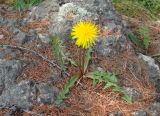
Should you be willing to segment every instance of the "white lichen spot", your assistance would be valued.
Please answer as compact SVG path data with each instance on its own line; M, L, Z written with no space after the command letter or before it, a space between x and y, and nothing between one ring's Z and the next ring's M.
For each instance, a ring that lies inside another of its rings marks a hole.
M81 7L76 5L72 3L67 3L65 4L61 7L60 7L57 19L59 23L60 22L61 22L67 19L65 19L65 18L72 15L72 18L77 21L83 20L86 16L90 16L91 12L90 14L85 8L81 8Z

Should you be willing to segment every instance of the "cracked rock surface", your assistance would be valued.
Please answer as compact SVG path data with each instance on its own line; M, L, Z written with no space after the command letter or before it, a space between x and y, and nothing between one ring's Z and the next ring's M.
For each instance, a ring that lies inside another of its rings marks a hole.
M0 60L0 106L3 107L9 107L16 106L23 109L28 110L32 108L34 102L44 103L44 104L48 103L49 104L53 103L55 96L58 91L58 89L52 85L50 85L46 83L41 83L37 84L31 81L27 80L23 80L18 83L17 84L16 80L22 71L25 65L26 64L22 61L18 60L12 60L8 61L4 60Z

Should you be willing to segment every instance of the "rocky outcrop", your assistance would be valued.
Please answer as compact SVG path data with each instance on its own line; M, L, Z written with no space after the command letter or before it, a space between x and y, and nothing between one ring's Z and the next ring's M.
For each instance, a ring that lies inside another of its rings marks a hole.
M65 0L63 1L51 0L47 0L37 7L33 9L30 15L26 20L29 21L33 21L33 19L38 20L44 20L46 19L50 21L50 28L49 26L50 35L55 36L53 35L58 35L63 39L67 40L71 40L70 32L73 25L80 21L85 20L93 21L97 23L101 29L102 33L102 35L99 39L99 41L95 49L100 55L107 56L112 56L119 53L124 50L130 46L127 42L125 35L123 33L123 26L119 16L118 17L112 5L112 4L110 0L109 1L103 0L88 0L84 2L85 1L74 1L76 0L70 1Z
M33 8L32 9L28 17L20 22L14 21L16 20L11 20L0 18L0 26L7 26L13 34L13 38L17 43L18 45L29 44L33 42L33 40L39 39L42 43L48 44L50 41L50 36L59 35L61 39L71 43L71 38L70 33L73 25L80 21L92 21L96 23L99 27L101 32L96 45L94 49L96 53L104 58L111 59L116 56L124 53L122 52L128 51L132 52L135 56L138 61L141 60L146 64L146 68L149 73L149 77L155 84L157 88L157 92L160 92L159 88L160 82L160 70L158 65L156 65L153 59L147 56L141 54L136 56L137 53L133 50L132 46L127 38L125 34L125 28L120 17L117 15L111 2L111 0L46 0L39 5ZM7 50L0 51L0 107L10 107L15 106L19 107L23 109L29 109L33 107L33 103L46 104L53 104L58 90L53 84L46 82L47 83L42 82L36 83L32 81L28 80L24 80L17 83L16 81L21 75L22 71L27 65L24 61L18 60L6 60L4 57L6 53L12 54L13 59L16 59L16 54L19 54L15 51L11 51L10 49L5 49ZM27 33L20 30L21 26L36 20L37 21L47 20L49 23L49 33L37 33L37 31L33 30ZM141 97L141 93L133 88L126 87L126 92L135 100ZM159 111L159 103L154 103L149 110L158 116ZM148 114L144 111L139 111L134 113L135 116L142 116ZM134 69L134 65L139 66L135 64L130 64ZM0 32L0 38L3 38L3 34L2 36ZM118 113L113 113L114 116ZM118 115L122 115L119 112ZM141 76L138 77L141 78Z
M148 56L141 54L139 54L139 58L144 60L145 63L148 68L150 80L154 83L157 89L157 92L160 93L160 69L158 65L159 64L156 64L154 59Z
M27 80L23 80L17 83L16 81L22 72L22 71L26 65L24 61L16 60L9 60L11 61L4 60L0 60L0 107L10 107L15 106L22 109L28 110L32 108L34 102L42 103L46 104L46 103L50 104L54 102L55 97L58 91L58 89L52 85L45 83L36 83L32 81Z

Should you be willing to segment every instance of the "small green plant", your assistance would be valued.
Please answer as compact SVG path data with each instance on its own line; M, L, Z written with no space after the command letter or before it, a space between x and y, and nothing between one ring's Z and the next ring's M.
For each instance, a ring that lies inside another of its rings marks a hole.
M74 86L75 82L79 79L78 78L77 76L75 76L71 77L71 79L66 83L68 84L65 84L64 88L58 95L55 102L57 105L61 104L67 96L67 95L70 91L70 89Z
M144 45L144 49L147 51L149 47L150 41L150 39L149 30L147 26L141 26L139 29L139 34L142 36Z
M79 47L79 69L80 73L78 76L79 78L88 77L92 79L93 79L93 84L95 85L100 82L105 83L104 89L111 88L112 88L113 91L123 94L122 99L123 99L129 102L132 102L131 98L126 94L125 93L119 85L118 87L118 82L116 77L115 75L108 72L102 72L96 71L91 73L87 73L87 69L90 61L93 50L92 51L92 46L95 45L96 38L98 37L99 30L97 26L91 22L80 22L73 27L71 34L73 39L77 39L77 40L75 44ZM78 79L77 77L73 77L75 78L71 78L64 87L63 91L59 93L59 94L57 97L56 104L61 104L66 97L66 96L69 92L70 88L72 88ZM52 41L53 50L55 51L56 56L58 56L58 57L62 63L63 64L64 64L63 57L65 56L64 52L65 53L63 49L61 39L58 37L54 37Z
M92 48L89 48L86 53L85 57L84 58L84 64L83 69L84 75L86 73L89 63L89 62L91 59L91 57L93 50Z
M140 26L138 31L140 36L141 36L143 41L139 41L141 40L137 38L137 36L132 33L128 33L130 34L128 35L131 41L137 46L145 50L146 54L147 53L150 43L150 41L151 37L150 39L149 28L146 26Z
M69 59L70 53L65 51L67 50L66 49L64 45L63 44L62 38L61 40L58 36L54 36L53 38L52 36L52 43L51 41L53 51L55 56L56 56L56 58L60 64L63 72L64 71L66 70L66 66L64 65L68 64L68 62L75 66L77 66L76 62L70 58Z
M14 6L16 10L20 11L26 7L26 5L24 1L25 0L16 0L15 5Z
M137 46L140 47L142 44L140 40L136 37L137 36L132 33L129 33L129 37L132 42Z
M127 95L124 91L118 84L117 78L116 78L115 74L113 74L109 72L94 71L96 72L92 72L87 75L87 77L91 78L93 80L93 84L94 86L98 84L99 83L104 83L104 89L106 89L111 88L114 92L118 92L122 94L124 96L120 97L128 102L132 103L132 98Z
M33 6L35 6L42 2L44 0L16 0L16 1L14 6L16 10L21 11L21 10L31 8Z
M65 46L63 46L63 42L62 41L58 36L54 36L53 38L52 36L52 41L51 45L52 43L52 48L54 52L54 54L56 57L56 58L60 64L63 71L67 70L66 69L65 64L66 57L65 53L66 49L65 51Z

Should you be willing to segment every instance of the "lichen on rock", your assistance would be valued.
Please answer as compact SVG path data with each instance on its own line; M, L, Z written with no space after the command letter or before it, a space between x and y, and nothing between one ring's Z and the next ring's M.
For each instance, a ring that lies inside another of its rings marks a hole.
M90 15L92 14L88 12L85 8L81 8L81 7L72 3L67 3L63 5L62 5L59 10L59 12L57 18L58 23L59 22L67 20L68 17L68 20L70 15L70 18L74 18L72 20L76 22L78 22L82 20L83 20Z

